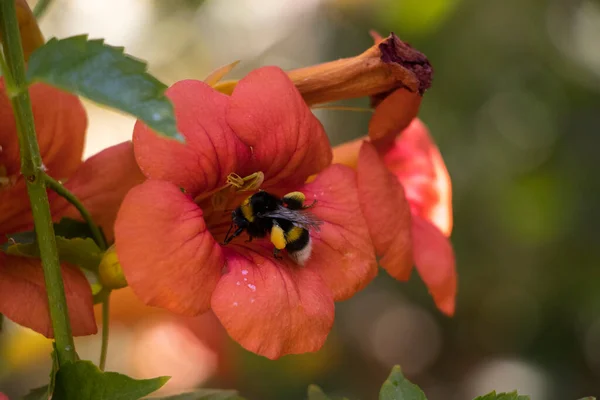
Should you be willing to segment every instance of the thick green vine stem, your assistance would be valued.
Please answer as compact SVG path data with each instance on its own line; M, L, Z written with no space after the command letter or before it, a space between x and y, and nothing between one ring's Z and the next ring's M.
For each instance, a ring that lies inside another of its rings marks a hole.
M95 223L90 213L76 196L72 193L59 182L48 175L44 173L43 176L47 186L71 203L78 211L89 227L96 243L102 251L106 251L108 247L106 240L100 229ZM99 365L100 370L104 371L107 357L109 333L110 290L98 294L102 299L102 330L101 349Z
M102 251L106 251L108 247L106 240L100 229L95 223L90 213L76 196L66 188L59 182L48 175L44 173L43 177L48 187L71 203L78 211L89 227L93 236L95 242ZM100 294L102 299L102 330L101 349L99 365L100 370L104 371L107 357L108 347L109 331L110 291L104 291Z
M56 243L45 184L42 161L37 141L30 99L25 78L25 64L14 0L0 0L0 33L4 41L3 52L5 62L0 64L4 68L2 72L6 83L7 90L15 116L21 157L21 172L26 180L40 253L49 303L49 308L56 345L56 349L60 365L77 360L71 329Z

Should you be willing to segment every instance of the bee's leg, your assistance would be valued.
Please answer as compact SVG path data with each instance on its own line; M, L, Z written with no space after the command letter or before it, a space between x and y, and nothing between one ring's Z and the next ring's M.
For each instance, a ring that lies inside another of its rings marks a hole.
M232 240L236 237L240 235L244 230L244 228L242 228L238 227L238 228L233 234L229 235L229 231L232 229L231 226L224 240L224 243L222 244L226 245Z
M250 234L249 237L245 242L248 243L252 242L253 238L252 234L251 236Z
M295 210L306 209L314 207L317 202L315 199L309 206L304 205L305 200L306 202L306 197L304 193L297 191L295 192L291 192L283 196L282 200L285 206L290 209Z
M284 206L292 210L299 210L303 208L303 203L305 200L305 195L301 192L297 191L295 192L291 192L283 196L282 199Z
M317 202L316 198L310 205L304 205L303 204L302 209L307 209L311 208L315 206Z
M228 239L230 235L230 233L234 226L234 225L233 221L230 225L230 226L227 232L224 240L224 244L226 244L228 243Z
M283 258L280 254L281 250L280 250L276 248L274 248L273 251L273 257L276 259L283 259Z
M279 224L274 219L270 234L270 239L274 246L276 251L283 250L286 246L287 242L285 233Z

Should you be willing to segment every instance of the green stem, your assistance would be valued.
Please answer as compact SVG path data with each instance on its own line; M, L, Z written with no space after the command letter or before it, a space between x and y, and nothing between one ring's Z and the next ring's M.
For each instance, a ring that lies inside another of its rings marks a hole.
M105 296L102 302L102 336L101 351L99 365L100 370L104 371L107 357L108 346L109 330L109 324L110 302L110 292L105 295Z
M92 217L89 212L77 197L60 183L48 175L43 172L43 178L46 183L46 186L50 188L55 192L68 201L78 210L82 217L88 225L90 229L94 239L101 250L105 251L108 247L104 236L98 226L94 222Z
M25 65L14 0L0 0L0 33L4 41L3 51L6 63L0 64L8 68L2 71L7 81L12 83L16 92L8 93L15 116L21 157L21 172L26 179L44 275L46 289L48 297L50 316L54 333L58 358L60 365L77 359L68 315L68 311L50 210L43 174L42 161L37 141L30 99L25 78Z
M48 175L44 173L44 179L48 187L71 203L79 212L89 227L96 243L103 252L109 249L105 238L98 226L94 222L92 216L79 199L71 192L59 182ZM102 328L101 349L99 365L100 370L104 371L107 357L109 338L109 322L110 300L110 291L104 292L100 293L102 305Z
M39 0L35 6L33 10L33 14L38 20L44 14L51 2L51 0Z

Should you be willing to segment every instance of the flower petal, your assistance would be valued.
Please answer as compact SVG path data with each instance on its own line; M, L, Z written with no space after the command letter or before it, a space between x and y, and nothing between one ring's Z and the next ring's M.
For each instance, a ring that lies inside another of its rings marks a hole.
M113 240L114 235L113 230L117 212L125 195L133 187L146 179L137 166L133 153L133 147L131 142L125 142L106 149L86 160L69 180L65 183L65 187L75 194L91 214L95 222L103 228L109 242ZM65 217L81 219L79 212L63 198L52 192L50 199L54 216L58 219Z
M205 83L212 87L213 87L220 81L236 67L239 64L240 60L237 60L229 64L224 65L216 69L209 74L204 80Z
M224 261L222 251L207 229L201 209L175 185L164 181L148 180L130 191L125 198L117 216L115 231L117 254L130 287L145 304L165 308L174 312L186 315L196 315L210 309L210 297L220 276Z
M377 275L378 270L375 255L366 222L360 208L357 190L356 175L352 169L341 165L333 165L317 175L315 180L300 189L306 196L307 205L316 200L316 206L308 210L324 222L319 231L312 234L313 245L311 258L306 267L319 273L333 293L335 301L341 301L349 298L362 289Z
M43 45L45 41L38 24L37 19L34 15L26 0L17 0L15 3L18 22L25 62L27 62L31 54L34 50Z
M176 83L167 90L167 96L173 101L178 129L186 139L185 144L159 136L139 120L134 127L133 140L136 159L143 173L150 178L169 181L185 189L192 195L207 191L224 184L228 174L235 172L243 176L246 171L244 167L250 159L250 149L243 145L227 124L225 118L225 111L229 97L216 91L203 82L191 80L185 80Z
M49 175L59 179L69 177L81 163L87 119L86 114L81 102L76 96L44 84L34 84L29 88L37 135L42 159ZM8 178L8 186L3 188L0 182L0 223L2 234L27 225L31 223L29 203L24 179L20 174L20 159L16 128L13 112L4 88L4 81L0 79L0 177L4 176Z
M50 338L54 336L49 313L47 293L45 288L43 272L40 260L31 258L11 256L0 254L0 312L18 324L28 327ZM73 335L79 336L95 334L97 329L94 317L92 294L90 287L85 277L78 268L62 263L61 269Z
M413 214L412 223L413 247L416 267L423 281L424 281L432 295L437 306L441 311L450 316L454 314L455 308L455 300L457 288L457 281L454 252L448 239L432 224L427 220Z
M417 115L421 103L422 97L419 93L411 92L405 88L401 88L396 90L384 99L377 106L369 123L369 136L374 145L378 148L388 146L393 143L398 133L405 129Z
M449 236L452 229L451 181L442 157L438 149L424 124L416 118L407 129L402 132L391 149L385 154L384 159L387 166L398 178L402 184L413 213L418 215L428 220L440 229L444 235Z
M361 208L366 220L376 252L380 258L379 263L393 277L400 280L405 280L409 278L413 263L410 208L404 194L402 186L394 175L389 172L372 144L364 142L360 151L357 170L358 191Z
M231 337L248 350L272 359L288 354L295 354L318 351L322 346L332 326L334 318L334 303L331 293L316 271L308 268L301 268L289 261L274 259L267 248L261 250L256 245L252 251L238 246L226 248L227 272L223 275L216 288L211 302L213 310Z
M291 81L283 71L275 67L264 67L253 71L240 81L233 92L227 113L227 121L244 143L252 148L256 163L255 170L265 172L265 186L270 186L284 182L289 185L302 184L308 176L318 172L330 164L332 157L331 147L324 130L318 119L314 116Z
M369 137L361 137L361 138L335 146L333 149L333 159L332 163L337 164L342 164L350 167L356 169L358 161L359 152L363 142L363 141Z
M87 117L81 101L76 96L45 84L37 83L30 86L29 90L40 151L47 173L56 178L65 178L71 175L81 162L83 151L85 131L87 126ZM0 155L0 164L6 167L8 176L19 174L20 164L19 149L15 121L9 99L6 94L4 80L0 80L0 144L2 148Z
M33 219L25 181L21 175L12 186L4 188L0 187L0 242L3 242L5 239L4 235L11 233L28 230L33 227Z

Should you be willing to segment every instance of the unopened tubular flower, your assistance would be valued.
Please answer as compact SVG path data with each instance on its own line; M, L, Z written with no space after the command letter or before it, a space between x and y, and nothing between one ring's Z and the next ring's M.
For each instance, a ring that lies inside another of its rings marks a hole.
M400 89L404 103L404 107L413 110L415 115L420 104L422 95L431 85L432 68L427 58L421 53L399 39L394 33L383 39L377 38L375 44L360 55L289 71L288 75L300 92L307 104L311 105L346 99L370 96L374 104L378 104L382 102L390 95ZM238 81L224 81L215 84L215 88L224 93L230 94Z
M149 179L129 192L118 214L115 228L117 253L129 285L144 303L191 316L212 309L231 337L247 349L270 358L319 350L333 325L334 301L347 299L367 284L377 274L377 266L368 230L358 202L355 172L346 166L331 165L331 148L321 125L313 115L288 77L277 67L265 67L254 71L240 81L230 97L218 92L205 83L191 80L178 82L166 92L174 104L179 131L186 137L186 145L159 137L140 121L135 125L133 142L136 158L141 170ZM312 255L302 267L285 255L281 260L272 256L273 243L259 238L247 243L242 236L225 246L221 245L232 222L231 211L259 188L279 196L292 191L302 191L308 203L317 200L310 212L323 222L319 231L311 231ZM307 183L307 178L314 175L314 179Z
M144 179L133 158L132 146L130 142L120 144L107 149L83 163L81 162L87 118L81 102L75 96L43 84L33 84L30 89L31 100L39 145L46 172L55 179L67 180L65 186L79 197L110 238L117 209L126 191ZM30 328L48 337L53 335L48 309L48 302L40 260L0 253L0 312L19 324ZM0 94L0 244L6 243L6 235L33 229L33 223L25 181L20 172L20 160L15 121L9 102L2 85ZM89 284L81 271L73 265L62 263L61 268L73 334L78 336L92 334L98 331L94 320L92 295ZM54 221L66 216L79 219L77 211L65 200L54 193L48 193Z

